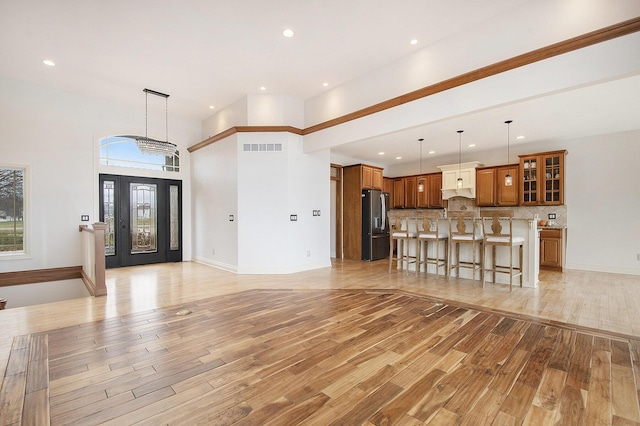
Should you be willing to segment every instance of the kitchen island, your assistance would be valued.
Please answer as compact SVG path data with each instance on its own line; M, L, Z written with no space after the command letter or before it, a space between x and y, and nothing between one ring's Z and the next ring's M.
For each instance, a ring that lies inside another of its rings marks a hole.
M533 219L513 218L513 236L524 238L523 251L522 279L523 287L537 287L539 270L539 255L540 251L537 221ZM422 223L422 217L426 214L433 214L434 211L422 210L390 210L389 215L393 217L408 217L409 233L417 233L418 223ZM509 255L508 248L498 248L496 252L498 265L509 266ZM444 210L440 210L441 217L438 221L438 227L441 234L449 235L449 221L445 216ZM469 261L472 257L471 246L463 243L460 248L460 258ZM416 239L409 239L408 244L408 255L415 260L417 244ZM497 273L495 278L496 283L509 285L509 274ZM460 270L460 278L473 279L472 270L464 268ZM426 254L431 258L435 257L435 245L430 244ZM435 265L426 265L428 274L435 274ZM481 219L478 217L474 219L478 231L482 226ZM517 266L518 259L517 248L514 247L514 266ZM440 258L442 258L444 251L444 242L440 241ZM485 261L490 263L491 250L487 249ZM493 278L490 272L487 278L487 287L492 284ZM415 273L415 263L409 263L409 272ZM519 287L519 279L517 276L514 280L514 287ZM451 260L451 253L455 250L449 245L449 263ZM508 229L505 223L503 233ZM478 280L477 272L474 279Z

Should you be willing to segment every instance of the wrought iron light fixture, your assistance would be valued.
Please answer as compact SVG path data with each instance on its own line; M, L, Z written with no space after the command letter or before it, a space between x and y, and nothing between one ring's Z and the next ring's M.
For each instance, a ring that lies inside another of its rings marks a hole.
M507 124L507 141L508 149L507 160L507 164L509 164L510 158L510 123L512 123L512 120L508 120L504 122ZM504 182L505 186L512 186L513 184L513 179L509 169L506 176L505 175L505 180Z
M145 92L145 137L140 136L124 135L123 137L134 139L138 148L142 153L147 154L169 156L169 157L175 155L177 151L177 147L175 144L168 142L168 99L169 95L149 89L142 90ZM165 114L166 136L166 140L164 141L159 140L148 137L148 95L150 94L165 98Z
M420 159L419 157L420 165L420 175L422 175L422 143L424 139L422 138L419 139L420 147ZM418 191L419 193L423 193L425 190L424 184L424 180L421 180L419 184L418 182Z
M459 135L459 173L457 181L457 188L462 188L463 186L463 181L461 173L461 136L463 132L463 130L458 130L457 132Z

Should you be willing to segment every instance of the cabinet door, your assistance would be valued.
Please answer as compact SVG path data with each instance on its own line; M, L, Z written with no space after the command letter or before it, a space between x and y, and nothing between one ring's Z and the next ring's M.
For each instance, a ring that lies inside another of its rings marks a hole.
M496 206L517 206L519 203L519 189L520 185L519 180L519 167L516 165L512 166L501 167L496 170ZM512 178L512 186L505 186L505 178L507 174L511 174Z
M479 206L496 206L496 168L488 168L486 169L482 169L476 170L476 204Z
M442 188L445 189L456 189L458 175L458 171L448 170L450 171L443 171L442 174L443 183Z
M394 180L392 179L387 178L383 178L383 191L389 193L389 199L391 204L390 208L393 208L394 198Z
M383 171L380 169L373 168L372 171L372 185L373 189L383 190Z
M529 157L521 157L520 161L521 183L521 189L520 187L521 195L520 200L522 205L537 205L540 203L538 179L539 156L531 156Z
M438 173L436 174L432 174L428 176L428 189L429 193L428 197L429 201L429 207L434 208L443 208L444 205L442 197L442 173Z
M405 208L416 208L417 202L417 177L408 177L404 178L405 188Z
M541 161L544 168L544 176L541 176L541 182L545 182L542 186L543 197L542 202L547 205L560 205L564 203L563 197L564 193L564 153L560 154L546 155L541 157Z
M425 208L429 207L429 196L428 177L425 175L417 177L417 204L416 204L418 208ZM422 192L420 192L420 187L422 184Z
M373 184L373 169L369 167L365 166L361 166L362 174L362 188L365 189L374 189Z
M405 194L404 179L400 178L394 180L394 189L393 208L404 208L405 198Z

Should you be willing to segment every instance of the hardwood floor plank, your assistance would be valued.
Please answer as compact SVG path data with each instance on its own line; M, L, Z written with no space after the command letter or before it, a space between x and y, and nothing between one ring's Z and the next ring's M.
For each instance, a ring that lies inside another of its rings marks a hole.
M329 425L343 425L352 424L350 425L360 424L373 415L379 407L383 406L402 392L402 388L392 383L387 382L370 395L365 398L346 413L335 420Z
M612 406L612 414L621 418L636 422L640 422L640 415L637 388L634 381L633 372L631 368L612 363L611 366L611 384Z
M26 425L50 425L49 397L48 388L44 388L25 394L24 407L22 415L21 424Z
M558 416L558 423L570 425L586 425L586 415L585 402L581 390L568 384L564 388L561 397Z
M590 367L591 363L593 341L593 337L582 333L578 333L576 339L575 348L571 357L567 379L567 385L579 389L586 390L588 389L591 373Z

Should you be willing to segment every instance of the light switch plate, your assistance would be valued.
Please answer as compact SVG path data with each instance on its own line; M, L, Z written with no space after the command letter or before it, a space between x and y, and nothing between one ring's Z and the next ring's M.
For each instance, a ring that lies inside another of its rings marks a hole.
M548 215L548 219L556 219L556 214L554 213L549 213Z
M89 220L89 215L81 215L81 221L86 222L90 221Z
M297 214L291 214L290 217L290 221L297 221Z

